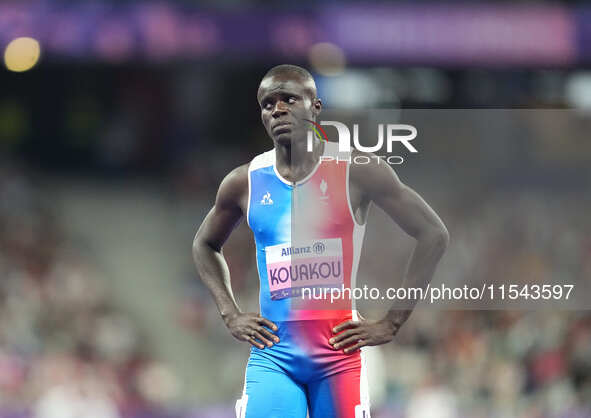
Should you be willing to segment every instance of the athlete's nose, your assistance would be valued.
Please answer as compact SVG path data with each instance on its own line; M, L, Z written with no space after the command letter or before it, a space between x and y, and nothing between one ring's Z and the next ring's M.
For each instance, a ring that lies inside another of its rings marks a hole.
M286 105L283 101L279 100L275 105L273 109L272 115L275 119L287 113L287 109Z

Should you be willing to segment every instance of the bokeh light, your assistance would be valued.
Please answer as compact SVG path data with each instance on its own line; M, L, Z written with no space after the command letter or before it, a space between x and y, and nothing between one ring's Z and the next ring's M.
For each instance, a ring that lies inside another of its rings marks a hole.
M331 43L324 42L322 43L317 43L310 47L309 52L309 61L314 70L318 73L325 76L334 76L343 73L346 63L345 55L340 47Z
M28 70L35 66L39 59L41 51L40 45L38 41L29 37L20 37L11 41L7 46L5 50L4 57L5 64L8 70L16 72L23 72Z
M583 71L578 71L571 75L566 82L565 91L566 101L572 106L576 108L581 109L587 112L591 112L591 72Z

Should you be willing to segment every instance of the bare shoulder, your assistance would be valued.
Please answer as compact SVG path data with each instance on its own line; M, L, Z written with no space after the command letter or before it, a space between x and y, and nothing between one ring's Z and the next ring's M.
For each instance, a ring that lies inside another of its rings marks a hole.
M228 173L220 184L216 198L216 206L224 207L233 206L243 206L244 200L248 193L248 174L249 162L233 169L230 173Z

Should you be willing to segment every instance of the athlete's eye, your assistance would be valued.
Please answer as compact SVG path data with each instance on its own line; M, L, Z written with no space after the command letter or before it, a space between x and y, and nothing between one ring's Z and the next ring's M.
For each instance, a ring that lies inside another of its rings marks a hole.
M289 104L293 104L298 100L295 97L291 96L292 97L289 97L288 102Z
M270 110L272 108L272 104L269 102L267 102L263 104L263 108L266 110Z

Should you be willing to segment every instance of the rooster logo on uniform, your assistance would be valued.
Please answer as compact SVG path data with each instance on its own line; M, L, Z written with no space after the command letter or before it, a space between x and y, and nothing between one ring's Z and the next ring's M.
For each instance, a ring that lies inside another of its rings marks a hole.
M272 201L270 192L267 191L266 194L264 194L262 199L260 203L263 205L272 205L273 203L273 199Z

